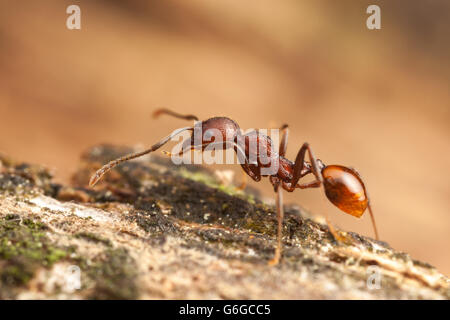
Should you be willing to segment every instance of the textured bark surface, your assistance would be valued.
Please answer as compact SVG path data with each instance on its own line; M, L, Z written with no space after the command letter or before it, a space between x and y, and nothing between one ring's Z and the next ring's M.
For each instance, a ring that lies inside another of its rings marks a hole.
M94 189L86 188L90 175L107 161L135 150L110 146L97 146L84 154L71 186L52 183L51 174L44 167L17 162L2 155L0 181L0 298L139 299L155 298L196 299L407 299L450 299L449 280L430 265L412 259L408 254L396 251L384 243L352 233L343 233L349 241L337 243L330 234L327 226L316 221L302 208L287 206L284 227L284 250L281 264L272 268L266 264L273 255L275 244L276 216L273 206L262 202L254 190L243 192L221 183L213 172L198 166L174 166L169 160L154 156L123 164L105 176ZM75 290L71 285L73 266L80 272L81 287ZM380 280L378 289L375 275L377 271Z

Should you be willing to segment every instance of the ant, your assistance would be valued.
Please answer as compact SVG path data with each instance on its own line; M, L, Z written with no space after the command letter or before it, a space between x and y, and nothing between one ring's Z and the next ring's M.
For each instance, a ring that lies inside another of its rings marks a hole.
M246 161L240 164L245 173L258 183L262 176L268 176L276 194L277 222L277 244L274 256L270 261L269 265L275 265L279 263L281 257L282 243L282 226L284 215L282 189L292 193L295 189L319 188L323 187L326 196L330 202L346 213L359 218L367 208L370 214L377 241L379 238L369 197L361 177L355 169L339 165L325 165L321 160L316 158L309 144L305 142L298 152L294 163L285 157L288 139L288 125L284 125L280 128L282 136L278 152L272 150L272 139L256 130L243 134L237 123L228 117L214 117L201 122L195 115L182 115L166 109L157 109L153 114L154 119L163 113L181 119L196 121L194 126L177 129L146 150L119 158L108 163L98 170L91 178L89 184L92 188L104 174L119 164L155 151L164 145L175 136L185 131L191 131L191 138L184 141L182 150L176 155L180 156L184 153L194 149L204 151L207 146L217 144L224 150L233 147L236 154L245 156ZM220 133L223 139L219 142L212 140L207 141L202 135L201 141L194 140L194 132L198 127L204 132L212 129ZM278 170L272 174L265 174L261 169L268 165L263 163L261 156L261 150L266 152L271 161L278 161ZM337 233L326 215L326 221L330 231L336 240L340 241L346 239ZM313 182L299 183L300 178L312 173L316 178ZM249 146L252 142L258 145L257 152L250 150ZM251 163L246 160L251 156L256 156L256 160ZM306 153L308 153L309 162L305 161ZM240 137L245 143L238 143ZM163 151L167 155L174 155L168 152Z

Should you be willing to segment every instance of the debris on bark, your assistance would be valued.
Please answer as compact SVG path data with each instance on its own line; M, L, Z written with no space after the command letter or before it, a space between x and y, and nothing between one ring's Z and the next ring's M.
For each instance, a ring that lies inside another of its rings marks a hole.
M123 164L110 172L92 189L87 187L90 175L108 161L134 151L130 148L104 145L94 147L83 154L80 165L70 186L53 183L51 172L41 166L22 163L0 155L0 299L159 299L450 299L449 279L428 264L412 259L408 254L396 251L386 244L348 231L346 243L336 242L325 225L318 222L306 211L296 206L286 206L283 233L284 250L281 263L273 267L266 264L273 256L276 243L276 215L274 207L263 202L255 190L240 191L232 186L223 186L209 169L193 165L175 165L168 159L152 155Z

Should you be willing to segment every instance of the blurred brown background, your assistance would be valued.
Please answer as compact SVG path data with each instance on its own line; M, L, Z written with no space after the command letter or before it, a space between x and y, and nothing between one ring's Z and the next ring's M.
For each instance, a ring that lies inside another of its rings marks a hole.
M181 1L25 1L1 0L0 12L0 151L21 159L54 167L58 181L67 181L78 164L80 153L88 147L103 142L129 145L150 144L186 122L165 117L155 122L149 115L156 107L167 107L180 112L197 114L201 119L223 114L236 119L242 128L266 128L288 122L291 128L288 157L293 158L303 142L308 141L324 163L353 166L361 172L372 197L381 237L392 245L436 266L446 274L450 274L450 254L446 246L450 243L449 184L449 151L450 5L448 1ZM326 210L339 227L373 236L369 216L360 220L345 215L325 200L317 190L295 192L286 196L288 202L297 202L318 214ZM366 7L371 4L381 5L382 30L371 31L366 28ZM66 29L66 7L77 3L81 8L82 30ZM272 196L270 183L266 180L252 185Z

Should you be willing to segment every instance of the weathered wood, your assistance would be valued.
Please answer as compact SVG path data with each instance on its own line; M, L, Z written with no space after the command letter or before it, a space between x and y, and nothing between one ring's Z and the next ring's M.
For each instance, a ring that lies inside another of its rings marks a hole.
M348 232L349 243L335 243L326 225L317 222L301 208L287 206L284 227L284 250L281 264L272 268L266 264L273 255L275 245L276 215L273 207L260 201L257 192L244 193L230 186L223 186L209 170L196 166L174 166L169 160L154 156L123 164L105 176L93 190L86 188L90 175L108 160L135 150L109 146L98 146L85 153L71 186L54 184L48 171L44 167L24 164L1 156L0 193L0 298L96 298L100 299L117 298L260 299L450 299L449 280L429 264L414 260L408 254L395 251L388 244ZM74 267L80 272L81 288L76 290L69 280ZM378 289L373 271L380 275Z

